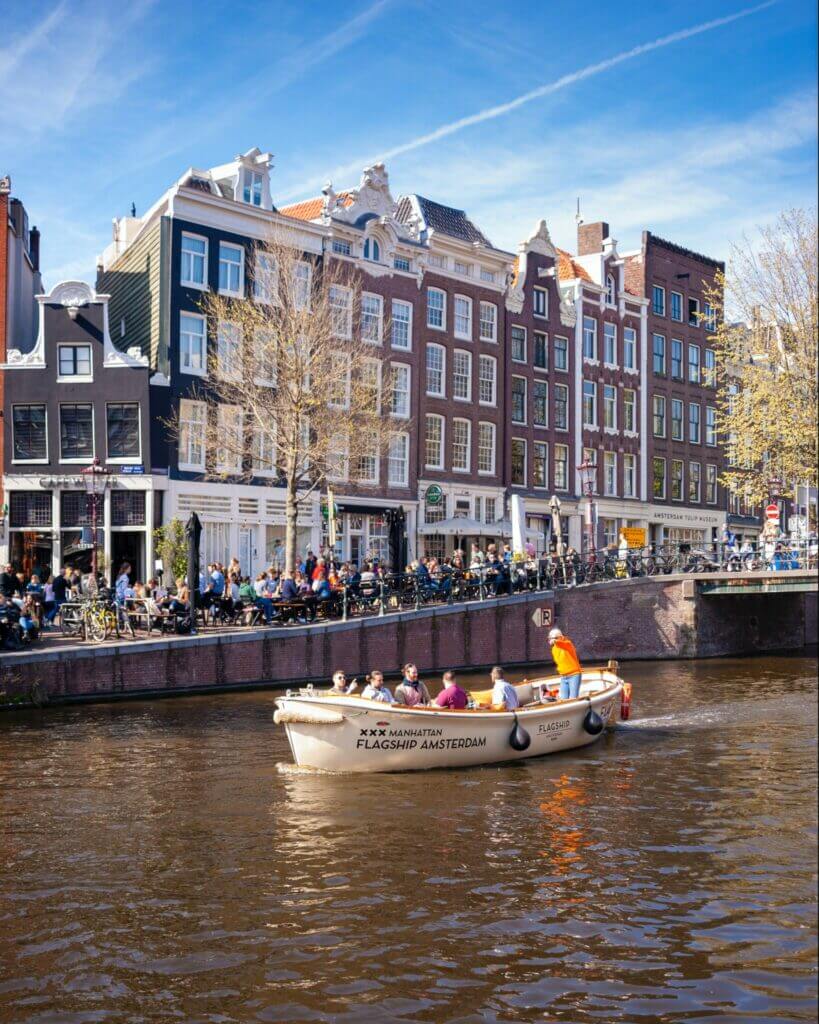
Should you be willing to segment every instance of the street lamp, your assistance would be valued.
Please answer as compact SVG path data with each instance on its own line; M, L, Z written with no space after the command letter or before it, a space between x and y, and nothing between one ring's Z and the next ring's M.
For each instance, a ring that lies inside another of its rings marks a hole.
M556 539L556 553L559 558L563 557L564 551L563 546L561 516L561 506L560 499L554 494L550 500L550 509L552 520L552 532Z
M590 562L594 561L595 555L595 544L593 514L593 495L597 477L597 466L585 457L583 461L577 468L580 475L581 489L587 500L585 514L584 531L586 535L588 556Z
M97 533L98 507L99 497L103 497L109 485L108 469L100 465L99 458L95 456L91 465L81 471L86 490L91 506L92 532L92 575L95 585L97 581Z

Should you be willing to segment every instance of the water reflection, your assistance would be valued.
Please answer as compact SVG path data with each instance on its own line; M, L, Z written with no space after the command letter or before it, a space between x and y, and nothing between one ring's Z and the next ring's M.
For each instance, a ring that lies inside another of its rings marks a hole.
M815 663L804 658L630 666L636 697L634 721L588 749L506 766L405 775L347 777L299 771L290 766L286 740L271 724L272 695L254 694L28 713L0 720L0 918L5 941L0 980L0 1022L89 1021L533 1021L815 1020Z

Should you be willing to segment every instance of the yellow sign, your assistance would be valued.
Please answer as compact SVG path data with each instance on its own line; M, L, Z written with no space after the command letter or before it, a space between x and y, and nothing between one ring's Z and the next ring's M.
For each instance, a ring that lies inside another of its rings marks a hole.
M625 537L628 543L629 548L641 548L645 546L646 542L646 532L645 528L625 527L620 531Z

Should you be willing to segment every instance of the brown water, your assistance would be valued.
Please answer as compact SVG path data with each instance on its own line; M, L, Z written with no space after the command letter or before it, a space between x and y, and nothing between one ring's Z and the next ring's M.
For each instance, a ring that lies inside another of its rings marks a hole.
M758 659L624 666L635 685L635 717L590 749L507 766L400 776L340 777L293 771L283 732L272 725L273 694L261 693L68 708L0 717L0 1022L295 1022L698 1021L816 1021L816 661L805 658Z

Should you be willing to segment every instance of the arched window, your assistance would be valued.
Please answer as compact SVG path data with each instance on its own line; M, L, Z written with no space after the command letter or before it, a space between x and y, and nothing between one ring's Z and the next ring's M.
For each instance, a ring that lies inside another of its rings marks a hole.
M380 246L376 239L365 239L364 248L364 258L376 262L380 262Z
M606 281L606 302L610 305L615 305L615 283L613 275L609 274Z

